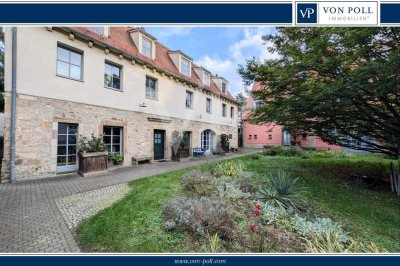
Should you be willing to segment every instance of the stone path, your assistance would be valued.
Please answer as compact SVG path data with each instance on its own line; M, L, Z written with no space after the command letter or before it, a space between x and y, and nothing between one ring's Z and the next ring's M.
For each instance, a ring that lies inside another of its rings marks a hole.
M125 196L129 190L128 184L121 184L119 185L110 186L90 191L74 194L64 197L56 199L56 203L69 229L75 228L80 222L89 217L95 214L101 210L108 207Z
M57 199L71 195L119 184L123 184L136 179L203 164L209 162L224 160L255 152L254 150L244 149L239 152L225 156L208 157L184 162L166 162L115 169L104 175L83 178L76 174L38 180L20 182L15 184L0 184L0 252L39 252L43 253L48 252L58 253L65 252L79 252L79 249L69 228L56 204Z

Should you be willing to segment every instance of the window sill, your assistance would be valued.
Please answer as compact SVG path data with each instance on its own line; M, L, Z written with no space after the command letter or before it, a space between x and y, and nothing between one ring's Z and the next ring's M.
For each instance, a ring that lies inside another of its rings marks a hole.
M60 75L61 74L56 74L57 77L59 77L75 81L84 82L84 80L82 79L77 79L66 76Z
M104 88L109 89L114 91L123 92L123 90L121 89L116 89L112 87L104 86Z
M193 107L187 107L186 105L186 109L194 110L193 109Z
M158 98L154 98L148 97L146 96L145 98L149 100L158 101Z

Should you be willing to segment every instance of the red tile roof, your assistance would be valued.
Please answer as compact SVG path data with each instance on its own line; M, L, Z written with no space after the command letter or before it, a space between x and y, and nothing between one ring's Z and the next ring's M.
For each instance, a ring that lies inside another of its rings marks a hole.
M77 31L94 40L122 51L155 67L170 73L178 77L194 84L201 88L209 91L231 101L236 102L233 96L227 91L227 94L222 93L215 83L210 78L210 86L204 85L194 70L194 68L200 67L193 63L192 64L192 71L191 78L180 73L168 54L168 52L173 52L170 49L158 42L156 44L156 60L143 55L139 52L132 39L129 32L130 32L134 29L130 27L110 27L110 36L107 37L100 35L86 27L74 27L69 29Z

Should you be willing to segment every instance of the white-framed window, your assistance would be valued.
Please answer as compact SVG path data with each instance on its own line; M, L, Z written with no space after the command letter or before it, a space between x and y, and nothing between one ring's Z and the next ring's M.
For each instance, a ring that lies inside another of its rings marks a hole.
M254 100L253 104L253 108L256 109L262 105L263 103L263 101L261 100Z
M206 152L210 152L212 150L213 146L213 140L214 134L210 131L212 130L206 130L201 133L201 148L203 148Z
M104 126L103 129L103 141L107 148L110 153L117 153L122 154L123 152L123 129L122 127L108 126Z
M226 93L226 83L222 83L222 93Z
M153 44L151 40L145 37L142 37L142 54L150 58L152 58L153 51Z
M193 92L189 91L186 91L186 108L192 108L193 106Z
M105 62L105 63L104 84L106 88L109 88L117 90L121 90L121 67L112 63L108 62Z
M181 73L187 76L190 76L190 61L187 59L182 57L181 60Z
M206 98L206 111L207 113L211 113L212 111L212 100L210 98Z
M233 120L234 117L234 113L235 109L236 108L232 107L230 109L230 116Z
M208 86L210 85L210 74L206 72L204 72L203 79L203 83Z
M222 116L225 117L226 117L226 104L223 103L222 106Z
M95 32L100 35L105 35L105 27L99 26L95 27L86 27L89 29L94 32Z
M83 59L83 55L82 53L67 47L59 44L57 48L57 69L56 71L59 76L65 77L78 80L82 80L83 73L82 71Z
M158 80L151 77L147 76L146 79L146 98L153 99L153 100L157 100L158 98L157 81Z

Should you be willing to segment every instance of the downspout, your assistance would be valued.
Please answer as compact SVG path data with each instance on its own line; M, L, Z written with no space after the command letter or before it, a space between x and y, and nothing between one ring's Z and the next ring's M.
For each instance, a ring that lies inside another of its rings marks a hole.
M16 99L17 93L16 88L17 66L17 28L12 26L12 79L11 98L11 102L10 125L10 160L9 165L10 179L11 183L16 183L15 170L15 146L16 124Z

